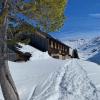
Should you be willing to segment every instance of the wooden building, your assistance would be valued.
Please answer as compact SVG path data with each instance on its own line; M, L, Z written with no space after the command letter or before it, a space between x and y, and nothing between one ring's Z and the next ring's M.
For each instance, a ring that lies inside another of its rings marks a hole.
M30 45L38 49L43 52L48 52L48 54L54 58L60 59L64 60L68 58L71 58L76 57L70 54L70 50L71 48L60 41L54 38L50 35L46 33L39 30L36 30L35 32L31 34L26 34L25 36L25 34L19 37L23 40L24 39L25 39L29 38L30 40L29 45ZM27 52L25 53L22 52L17 49L16 46L8 46L10 49L16 53L17 53L17 60L22 60L26 61L30 59L29 58L31 57L31 54Z
M46 33L39 30L37 31L36 32L32 34L30 43L28 44L42 51L43 52L49 51L48 52L48 54L54 58L60 59L64 59L71 58L71 56L69 52L70 49L71 48L60 41L54 38L50 35Z

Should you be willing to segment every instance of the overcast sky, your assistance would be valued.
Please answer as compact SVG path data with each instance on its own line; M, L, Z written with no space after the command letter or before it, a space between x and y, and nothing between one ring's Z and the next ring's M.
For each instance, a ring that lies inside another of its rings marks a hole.
M59 38L65 40L69 38L75 38L79 37L84 38L82 37L87 37L92 38L90 37L100 36L100 0L68 0L68 3L65 10L65 15L67 16L67 20L66 18L64 25L59 32L55 32L51 34L57 38Z

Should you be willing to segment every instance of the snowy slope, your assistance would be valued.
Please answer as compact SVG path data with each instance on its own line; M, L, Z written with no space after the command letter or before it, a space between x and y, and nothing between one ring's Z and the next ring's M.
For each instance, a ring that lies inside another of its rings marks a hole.
M63 61L50 58L48 59L40 59L26 62L18 63L13 62L9 62L9 65L11 73L16 84L21 100L27 100L31 91L32 91L32 87L33 88L39 83L40 83L46 79L48 78L46 77L48 77L50 73L54 72L58 69L63 65L64 65L65 62ZM1 97L0 95L0 99L2 100Z
M28 52L32 54L32 58L31 56L30 61L35 60L44 59L51 58L48 54L47 52L42 52L28 45L26 45L19 43L20 47L21 46L23 47L18 49L23 52Z
M63 42L65 43L65 44L70 46L74 49L75 48L77 48L82 45L88 43L89 40L87 39L81 38L77 38L79 39L71 39Z
M81 38L73 40L69 40L65 41L65 43L73 48L77 48L78 50L79 55L80 59L84 59L89 61L94 62L98 64L100 64L100 59L99 61L100 57L100 37L99 36L91 39L83 39Z
M27 100L30 93L32 89L32 87L33 89L35 85L42 82L43 81L48 77L50 73L55 71L59 67L64 64L62 63L64 62L61 62L53 60L47 59L42 60L38 59L40 60L35 60L31 62L31 61L24 63L13 63L11 62L9 63L12 74L13 77L15 81L18 88L19 93L21 97L21 100Z
M99 61L100 57L100 37L95 37L97 38L94 38L87 43L83 44L84 45L79 46L79 49L80 57L84 59L88 59L90 61L100 64L100 59Z
M100 65L100 52L97 53L91 57L87 59L90 60L88 61L94 62Z
M79 48L82 49L83 51L86 50L92 52L100 51L100 37L96 37L96 38L91 39L89 42L81 46L83 48ZM94 51L94 49L95 49L95 50Z
M12 62L9 61L10 70L17 87L21 100L61 100L65 100L65 98L68 98L68 100L75 100L75 99L72 98L76 98L76 100L86 100L85 97L89 100L93 100L91 98L94 100L100 100L100 99L97 99L97 95L99 94L98 90L100 90L100 77L99 79L100 73L100 66L96 64L86 61L70 59L68 60L60 60L54 59L48 56L47 53L43 53L35 49L34 50L30 48L29 49L29 45L26 49L26 46L23 50L24 51L27 49L29 51L35 55L30 59L33 59L27 62L18 63ZM3 98L0 94L0 100L3 100ZM36 56L36 60L35 58ZM86 92L87 91L89 92ZM61 99L58 99L59 98Z
M28 100L99 100L100 98L97 96L100 95L100 94L95 86L90 80L87 75L86 71L82 68L85 66L86 68L86 65L81 64L84 63L88 63L88 62L77 60L75 60L73 59L62 66L61 69L60 69L55 73L51 74L48 78L42 85L40 84L35 87L31 98ZM98 68L98 67L96 64L95 66ZM89 64L92 66L92 63ZM99 71L100 73L100 69L99 67ZM99 81L100 83L100 78Z

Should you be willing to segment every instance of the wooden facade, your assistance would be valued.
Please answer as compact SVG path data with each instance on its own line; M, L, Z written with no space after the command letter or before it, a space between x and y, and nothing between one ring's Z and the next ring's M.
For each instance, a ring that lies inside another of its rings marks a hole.
M30 42L29 45L33 46L41 51L46 52L48 47L48 43L47 45L48 40L47 40L45 35L41 34L38 32L34 33L33 33L30 38Z
M48 54L54 58L62 59L66 59L68 55L69 58L70 54L69 56L69 49L71 48L58 40L53 38L54 37L50 37L49 39L48 37Z
M70 47L66 45L60 41L54 38L50 35L44 32L38 31L34 33L33 33L31 37L31 40L29 44L30 45L40 50L41 51L45 52L48 51L48 54L54 58L63 59L71 58L69 51L70 51Z
M73 58L74 56L70 54L70 50L71 48L60 41L54 38L50 35L46 33L39 30L37 30L37 31L31 34L25 35L24 37L20 37L23 38L21 39L28 38L30 39L29 45L30 45L38 49L43 52L48 52L48 54L54 58L61 59L65 60L65 59L69 58ZM25 53L22 52L17 50L15 46L9 46L9 47L12 51L16 52L17 56L16 55L17 59L15 60L19 60L23 61L22 60L26 61L29 60L30 56L31 58L31 54L27 52Z

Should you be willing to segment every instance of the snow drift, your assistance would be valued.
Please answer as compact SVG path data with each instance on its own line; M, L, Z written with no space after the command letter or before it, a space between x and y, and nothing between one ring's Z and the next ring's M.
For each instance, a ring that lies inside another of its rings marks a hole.
M44 81L42 85L40 85L40 84L35 87L31 97L29 100L99 100L98 97L98 95L97 90L95 86L90 80L87 75L86 71L84 70L80 64L80 61L78 60L74 60L74 59L70 61L63 66L62 66L60 70L55 73L51 74L45 82Z
M33 55L29 62L22 62L18 63L14 62L9 62L9 64L10 70L16 85L18 90L19 95L21 100L67 100L100 100L99 95L100 95L98 91L100 90L100 77L99 79L100 73L100 66L94 63L86 61L73 59L65 60L59 60L51 58L47 53L40 52L40 51L31 47L27 45L28 46L22 46L24 47L20 49L24 52L29 52ZM0 94L0 100L3 100L1 93Z
M19 48L19 50L25 53L26 52L28 52L33 55L32 56L30 59L31 62L33 60L46 59L51 57L48 55L48 52L42 52L39 50L31 46L20 43L18 44L23 47L21 48Z

